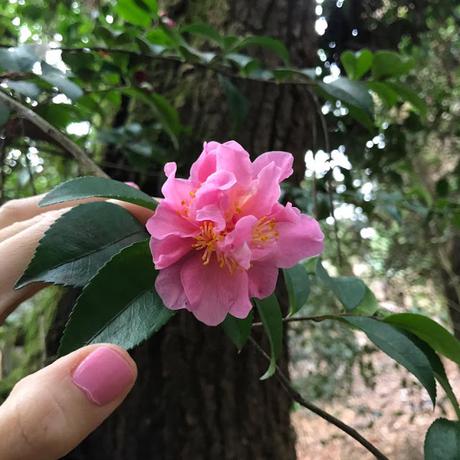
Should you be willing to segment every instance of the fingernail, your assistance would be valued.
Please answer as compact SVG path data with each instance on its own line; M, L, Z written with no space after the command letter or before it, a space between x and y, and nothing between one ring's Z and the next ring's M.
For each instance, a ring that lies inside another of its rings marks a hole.
M134 380L134 374L132 368L122 356L110 347L99 347L81 362L72 375L72 380L75 385L84 392L88 399L94 403L101 406L109 403L119 397Z

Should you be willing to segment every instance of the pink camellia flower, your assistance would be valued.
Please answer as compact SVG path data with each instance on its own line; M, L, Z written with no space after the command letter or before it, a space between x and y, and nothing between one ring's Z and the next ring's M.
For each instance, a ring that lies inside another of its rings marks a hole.
M307 257L318 255L323 249L323 234L317 221L303 214L289 202L285 207L279 203L281 182L292 174L292 154L285 152L266 152L251 162L249 155L235 140L222 144L215 142L205 143L203 152L193 165L188 179L175 178L176 163L166 163L165 168L167 179L162 189L164 197L147 223L147 228L151 236L150 246L155 266L159 271L155 284L158 293L167 307L174 310L185 308L207 325L216 325L222 322L228 314L238 318L245 318L251 309L251 297L265 298L274 292L279 268L288 268Z

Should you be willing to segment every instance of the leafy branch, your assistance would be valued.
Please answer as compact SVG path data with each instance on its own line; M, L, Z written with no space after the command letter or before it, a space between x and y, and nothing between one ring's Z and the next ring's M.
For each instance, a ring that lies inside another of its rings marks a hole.
M102 169L91 159L87 153L70 139L54 127L47 121L39 115L2 91L0 91L0 101L12 111L16 112L19 117L27 120L53 139L57 144L74 157L77 162L81 165L88 174L101 177L108 177Z

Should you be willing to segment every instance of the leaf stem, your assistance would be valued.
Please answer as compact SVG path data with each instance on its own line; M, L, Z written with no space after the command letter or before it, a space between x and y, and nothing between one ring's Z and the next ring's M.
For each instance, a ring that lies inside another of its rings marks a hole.
M335 426L357 441L376 457L377 460L390 460L380 450L353 428L329 413L303 398L291 385L288 378L277 366L275 375L283 388L293 400L303 407L309 410ZM266 359L270 360L270 358L254 338L249 337L250 341L254 346Z

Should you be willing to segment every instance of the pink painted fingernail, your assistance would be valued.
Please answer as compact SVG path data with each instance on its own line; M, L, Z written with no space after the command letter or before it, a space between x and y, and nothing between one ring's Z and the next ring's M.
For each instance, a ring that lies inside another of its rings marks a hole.
M72 376L73 383L85 393L89 400L98 405L102 406L114 400L124 392L128 386L132 384L135 378L133 370L126 360L112 348L103 346L98 348L84 359L75 370Z

